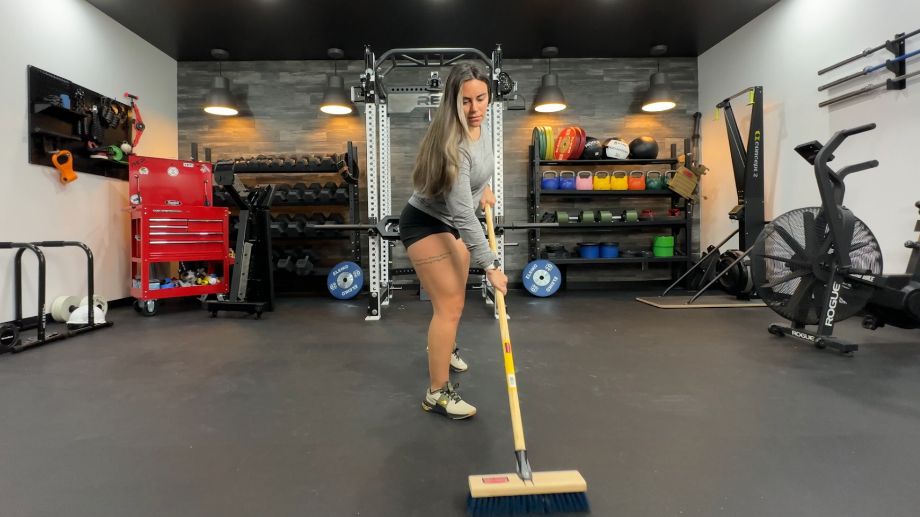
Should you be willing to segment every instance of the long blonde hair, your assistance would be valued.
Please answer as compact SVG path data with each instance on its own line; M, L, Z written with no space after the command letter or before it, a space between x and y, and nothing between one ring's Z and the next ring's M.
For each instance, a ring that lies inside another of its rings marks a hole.
M413 168L412 179L416 191L425 196L436 196L449 192L458 175L459 157L459 145L463 139L469 137L469 128L463 110L463 102L461 91L463 84L470 80L481 80L487 85L491 101L491 87L488 75L473 64L462 63L453 66L447 79L442 100L423 139Z

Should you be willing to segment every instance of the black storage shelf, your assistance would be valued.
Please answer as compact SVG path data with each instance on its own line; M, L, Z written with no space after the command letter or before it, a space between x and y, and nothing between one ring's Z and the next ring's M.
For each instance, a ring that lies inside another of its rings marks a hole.
M42 128L33 128L33 134L51 137L63 140L71 141L82 142L81 138L75 136L53 131L41 129Z
M625 197L638 196L661 197L668 197L680 195L670 190L601 190L550 190L540 189L540 196L578 197L612 196Z
M38 114L44 114L69 122L77 122L86 118L86 115L61 106L45 103L35 103L33 106L33 113Z
M661 164L678 164L677 158L669 159L627 159L581 160L538 160L538 166L547 166L564 165L568 166L589 165L638 165Z
M542 171L541 167L552 166L577 170L582 166L636 166L662 164L674 169L679 162L675 144L671 146L670 157L661 159L589 160L541 160L532 144L529 150L529 164L530 172L528 176L529 198L528 214L531 221L538 221L546 207L542 206L543 201L558 206L567 206L574 202L583 209L588 210L600 203L633 198L650 200L654 198L656 204L666 202L673 208L679 208L683 211L680 217L666 216L656 219L633 222L587 223L577 223L528 229L528 253L530 260L546 258L561 268L563 288L567 285L566 277L569 266L595 267L628 264L640 264L644 270L651 264L668 264L672 281L677 278L690 266L692 252L692 227L694 204L669 189L659 190L629 190L621 191L581 190L545 190L541 188ZM675 251L680 250L680 255L672 257L622 257L610 259L556 258L544 252L541 237L543 231L556 231L555 235L585 232L622 232L631 229L642 231L652 228L664 228L660 231L675 237ZM684 142L685 152L689 147L689 141ZM634 206L638 203L634 199L630 206Z
M595 265L612 264L635 263L685 263L689 262L689 258L685 256L675 256L673 257L625 257L600 259L570 258L549 258L552 262L559 266L568 265Z

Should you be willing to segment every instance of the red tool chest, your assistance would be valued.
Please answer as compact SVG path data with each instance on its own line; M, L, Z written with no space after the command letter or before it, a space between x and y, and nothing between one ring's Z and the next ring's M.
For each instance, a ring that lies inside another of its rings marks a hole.
M228 293L231 260L228 223L229 211L226 207L212 207L212 167L209 163L138 156L130 156L129 161L129 190L131 205L131 244L132 276L131 295L138 300L136 308L148 316L156 313L156 299ZM176 282L161 283L162 278L151 276L151 267L160 263L193 265L195 270L203 270L209 283L181 286Z

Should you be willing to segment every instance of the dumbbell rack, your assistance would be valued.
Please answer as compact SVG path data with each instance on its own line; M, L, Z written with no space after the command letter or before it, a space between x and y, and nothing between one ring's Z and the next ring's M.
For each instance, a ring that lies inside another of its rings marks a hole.
M590 170L602 167L612 172L627 167L634 169L650 165L666 165L674 170L679 162L675 145L671 145L671 157L661 159L541 160L537 150L532 144L529 148L530 173L528 177L529 204L528 208L530 221L536 223L541 222L543 201L570 203L575 200L585 205L597 206L598 200L623 202L628 199L630 205L640 205L643 200L669 199L671 208L680 208L683 214L678 217L661 217L666 214L656 214L652 220L600 222L582 224L574 223L553 228L528 229L528 246L529 260L548 259L559 267L565 288L569 266L582 267L586 266L603 267L626 264L640 265L643 271L648 269L650 264L670 264L670 278L675 279L687 268L692 256L692 234L694 205L669 189L659 190L546 190L541 189L542 172L552 167L558 170ZM648 230L656 227L666 229L667 233L678 236L683 229L683 238L675 244L675 257L628 257L588 259L575 256L574 250L569 250L570 255L563 258L549 256L541 250L542 231L583 232L603 232L608 234L625 230ZM678 248L682 254L677 255Z
M245 184L274 184L271 206L270 231L274 284L277 291L300 292L308 290L308 284L325 285L325 277L332 264L327 264L330 254L322 254L318 242L348 239L349 243L347 257L336 257L334 261L349 260L360 264L361 254L360 232L356 231L323 230L319 231L305 230L303 226L330 223L359 224L359 168L357 151L353 143L349 141L344 154L286 156L261 156L246 159L240 158L232 161L232 172ZM225 204L223 192L215 191L216 204ZM323 276L323 282L315 281L318 276ZM225 168L229 165L223 160L220 165ZM333 175L337 175L337 181L329 181ZM335 188L330 188L330 183L336 183Z

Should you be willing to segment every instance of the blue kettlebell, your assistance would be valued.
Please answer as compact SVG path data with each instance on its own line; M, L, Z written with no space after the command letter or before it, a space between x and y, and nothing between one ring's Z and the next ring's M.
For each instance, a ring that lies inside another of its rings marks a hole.
M561 171L559 174L559 189L564 190L576 190L576 175L574 171Z
M541 188L544 190L559 190L559 181L558 174L554 171L544 171L543 176L541 182Z

